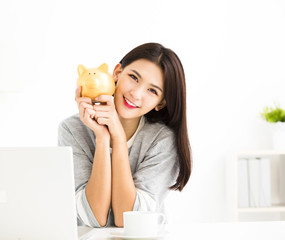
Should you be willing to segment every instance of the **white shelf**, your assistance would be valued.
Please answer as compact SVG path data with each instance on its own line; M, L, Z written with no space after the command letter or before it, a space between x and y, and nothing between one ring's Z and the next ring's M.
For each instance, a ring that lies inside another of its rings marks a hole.
M238 208L235 210L241 213L243 212L245 213L264 212L285 212L285 206L277 205L275 206L267 207L261 208L263 207L257 208Z
M236 221L268 221L272 220L271 218L282 220L285 220L285 180L285 170L281 170L285 167L284 160L285 162L285 150L280 151L274 150L261 150L255 151L240 151L235 153L235 211ZM238 168L238 160L241 159L260 158L264 157L270 159L271 191L271 207L249 207L243 208L238 206L238 175L239 177Z
M264 150L260 151L254 151L240 152L236 152L236 156L238 156L240 158L244 157L248 157L253 156L251 157L266 156L270 155L274 156L285 155L285 149L284 151L270 150Z

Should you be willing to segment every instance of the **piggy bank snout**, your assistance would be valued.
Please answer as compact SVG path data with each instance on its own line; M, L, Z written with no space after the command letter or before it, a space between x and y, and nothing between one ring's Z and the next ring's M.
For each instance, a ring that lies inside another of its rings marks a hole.
M87 80L86 78L85 85L87 88L97 88L100 84L100 80L96 78L88 78Z
M87 81L86 83L85 81L85 86L88 88L96 88L97 85L95 81Z

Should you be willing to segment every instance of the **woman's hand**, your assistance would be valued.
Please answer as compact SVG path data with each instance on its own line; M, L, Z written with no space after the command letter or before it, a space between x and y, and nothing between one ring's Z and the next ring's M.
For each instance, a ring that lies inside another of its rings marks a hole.
M93 108L95 111L95 118L98 124L108 126L109 131L111 136L111 139L114 141L118 140L123 141L121 140L126 141L126 136L124 130L122 126L114 104L114 97L109 95L101 95L96 98L96 101L104 102L104 104L98 105L94 105Z
M90 98L84 97L80 97L81 90L81 86L76 88L75 100L77 103L79 111L80 118L83 123L87 126L95 133L96 137L96 139L107 138L107 140L110 140L110 134L107 127L101 124L97 123L95 119L94 120L95 112L94 107Z

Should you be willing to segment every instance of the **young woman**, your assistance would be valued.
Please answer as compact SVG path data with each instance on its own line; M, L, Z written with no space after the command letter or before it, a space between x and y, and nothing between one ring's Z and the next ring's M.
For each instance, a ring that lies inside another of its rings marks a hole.
M184 71L181 63L175 52L156 43L148 43L137 47L127 54L114 69L113 74L116 85L114 96L101 95L96 100L107 103L103 105L92 105L91 99L80 97L80 87L76 91L76 99L80 113L63 121L59 127L59 146L73 146L78 224L94 227L113 226L123 227L123 211L149 211L164 212L164 201L169 190L182 190L188 181L191 173L191 157L186 120L186 91Z

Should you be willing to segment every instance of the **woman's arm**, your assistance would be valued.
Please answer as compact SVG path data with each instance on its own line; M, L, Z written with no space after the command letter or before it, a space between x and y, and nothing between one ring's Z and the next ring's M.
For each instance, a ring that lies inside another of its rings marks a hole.
M136 190L132 176L130 167L126 137L125 131L122 126L115 108L112 96L101 95L95 100L106 102L106 105L102 106L93 106L96 112L95 117L98 123L108 126L110 134L112 146L112 167L111 165L112 172L111 176L112 182L112 207L114 215L114 221L116 226L121 227L123 226L123 212L132 210L135 201L136 195Z
M101 226L105 226L107 222L108 213L110 208L111 200L111 164L110 159L109 140L104 140L96 139L96 147L91 174L85 189L86 195L88 201L92 211L98 222Z
M126 141L121 140L117 139L112 141L113 146L112 159L112 209L113 207L115 225L119 227L123 227L123 212L128 211L132 211L136 196L136 189L133 180L129 162L128 150L127 146Z
M110 208L111 202L111 176L110 147L110 135L108 130L106 126L99 125L94 119L95 112L91 103L91 99L81 98L80 95L80 88L77 88L76 93L76 101L78 105L80 117L81 121L87 126L95 133L96 137L95 141L96 141L95 151L91 175L88 181L85 189L86 197L92 211L100 226L105 226L107 222L108 214Z

